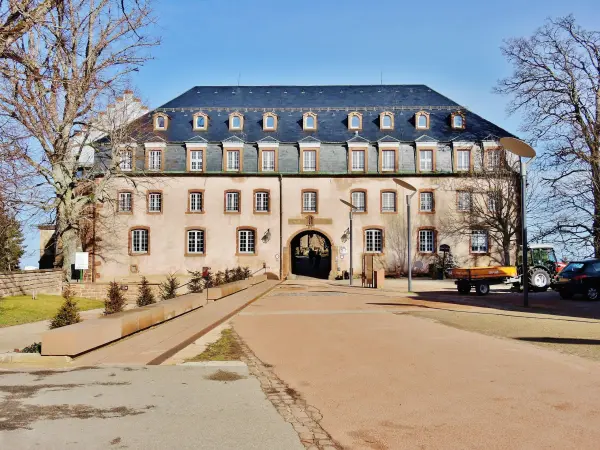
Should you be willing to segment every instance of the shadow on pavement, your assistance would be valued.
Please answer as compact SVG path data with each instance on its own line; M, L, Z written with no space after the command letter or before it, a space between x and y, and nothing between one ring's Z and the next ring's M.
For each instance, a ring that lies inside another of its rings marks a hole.
M524 341L533 342L564 344L587 345L600 345L600 339L571 338L547 337L517 337L513 339Z

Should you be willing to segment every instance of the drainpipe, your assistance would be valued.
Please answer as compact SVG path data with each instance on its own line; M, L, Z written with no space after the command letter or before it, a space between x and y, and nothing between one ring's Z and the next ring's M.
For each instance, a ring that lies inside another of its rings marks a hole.
M283 175L279 174L279 248L280 246L279 253L279 266L280 264L279 273L279 279L282 280L283 270L283 240L282 236L283 226L283 214L282 207L283 209L282 188L282 176Z
M96 203L94 203L92 213L93 211L93 216L92 247L92 261L91 280L93 284L96 280L96 252Z

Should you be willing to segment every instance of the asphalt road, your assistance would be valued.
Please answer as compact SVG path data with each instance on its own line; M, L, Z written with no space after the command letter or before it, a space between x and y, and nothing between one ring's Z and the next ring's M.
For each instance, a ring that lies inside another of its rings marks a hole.
M0 449L166 449L270 449L274 450L303 449L298 437L290 424L285 422L265 396L257 380L249 375L246 367L227 368L222 374L215 368L180 366L145 366L141 367L119 367L85 368L64 372L43 371L21 372L0 371Z

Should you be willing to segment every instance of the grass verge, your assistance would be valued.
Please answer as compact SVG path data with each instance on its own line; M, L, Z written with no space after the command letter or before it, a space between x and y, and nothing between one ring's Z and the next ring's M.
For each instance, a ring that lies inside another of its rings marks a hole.
M203 361L235 361L240 360L243 355L242 349L232 329L228 328L223 330L219 339L213 343L208 345L206 349L200 354L186 361L192 362Z
M29 296L13 296L0 298L0 328L50 319L54 316L64 300L62 296L40 294L35 301ZM84 298L76 298L77 304L81 311L100 308L103 308L104 304L102 300L95 300Z

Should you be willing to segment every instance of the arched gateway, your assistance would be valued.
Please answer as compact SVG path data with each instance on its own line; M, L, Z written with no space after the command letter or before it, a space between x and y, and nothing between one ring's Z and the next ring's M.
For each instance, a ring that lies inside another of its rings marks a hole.
M335 255L337 249L333 247L330 238L323 232L312 228L299 231L288 240L289 261L290 274L325 279L330 278L332 266L332 261Z

